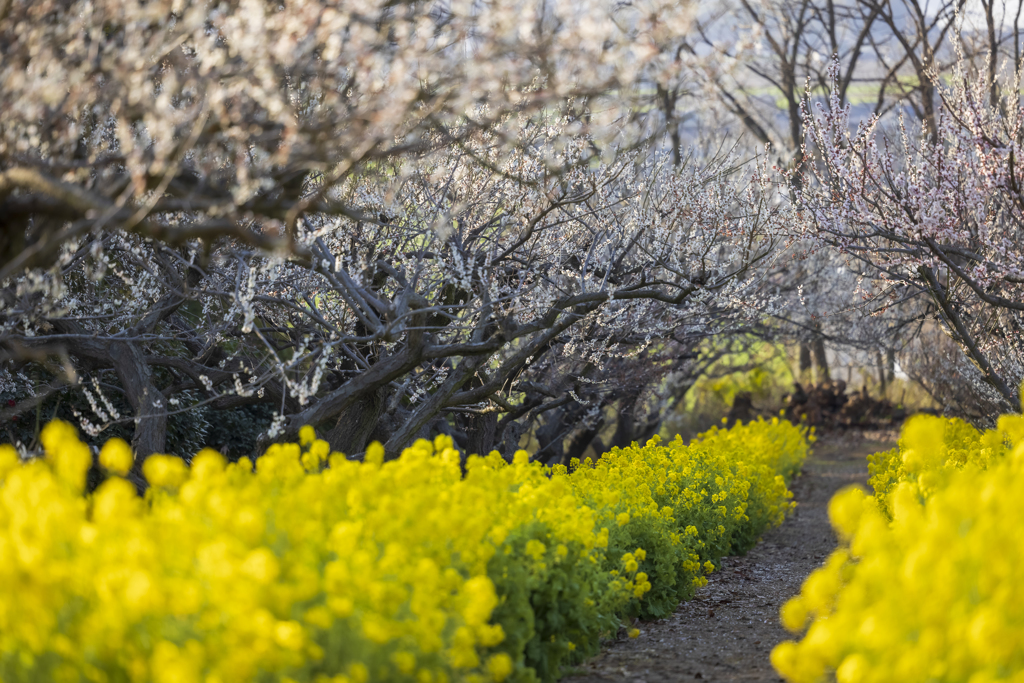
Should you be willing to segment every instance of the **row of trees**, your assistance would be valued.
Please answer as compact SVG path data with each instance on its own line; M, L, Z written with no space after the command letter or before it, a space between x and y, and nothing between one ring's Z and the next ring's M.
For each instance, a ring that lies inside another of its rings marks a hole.
M910 356L914 348L932 349L936 322L957 345L935 369L903 363L980 415L1012 402L1021 379L1020 106L1013 74L1000 75L966 39L950 70L938 61L963 4L919 12L917 28L897 18L890 4L742 3L709 17L687 3L469 2L96 2L0 2L0 222L0 390L8 435L29 443L40 419L71 416L93 435L124 434L140 454L212 445L243 454L312 423L337 449L357 455L374 438L393 456L415 437L446 431L468 452L514 449L528 437L543 460L560 460L650 436L714 357L707 342L723 338L783 338L807 344L824 361L825 340ZM879 88L871 123L851 132L848 107L868 80ZM1016 27L990 19L996 55L1017 48ZM902 102L914 116L886 118ZM727 29L742 39L733 45L717 39ZM782 98L784 108L761 106L763 97Z
M721 114L731 114L737 126L773 149L779 164L789 169L790 188L807 209L807 237L825 248L799 264L783 289L800 294L787 317L790 332L803 341L802 362L823 365L823 342L858 348L890 371L896 361L946 409L981 420L1019 405L1016 391L1021 381L1019 309L1020 229L1016 212L1018 144L1021 2L893 0L740 2L726 4L699 24L693 53L701 55L692 81L705 93L717 95ZM861 138L850 135L862 122L866 127ZM741 40L716 40L734 31Z

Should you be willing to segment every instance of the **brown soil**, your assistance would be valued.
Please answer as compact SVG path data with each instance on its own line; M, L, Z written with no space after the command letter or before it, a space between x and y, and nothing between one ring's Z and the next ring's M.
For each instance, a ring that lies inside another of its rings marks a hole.
M837 543L827 517L827 502L838 489L851 484L867 485L866 455L895 446L897 431L864 431L848 430L821 435L793 488L798 506L782 526L766 534L761 543L743 557L725 558L693 600L682 604L671 618L637 624L642 634L636 639L621 638L561 680L565 683L608 683L612 682L651 683L699 680L707 682L776 682L781 680L769 662L769 653L776 644L790 637L779 623L779 609L786 600L798 593L803 579L826 559Z

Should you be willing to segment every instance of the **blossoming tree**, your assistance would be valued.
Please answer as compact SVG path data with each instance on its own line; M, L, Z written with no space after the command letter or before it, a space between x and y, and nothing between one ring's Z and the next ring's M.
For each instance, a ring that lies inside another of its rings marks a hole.
M801 194L803 213L812 235L863 266L900 306L916 300L916 314L938 320L970 362L961 381L972 385L992 406L1011 411L1018 405L1017 390L1024 376L1024 338L1020 335L1024 305L1024 251L1022 173L1019 163L1023 115L1015 77L993 103L991 81L960 62L948 85L938 85L942 99L932 136L927 128L918 136L907 126L900 126L898 139L879 138L875 118L850 131L848 107L841 107L835 97L806 115L809 134L818 163L811 165L817 182L808 184Z
M142 455L165 450L176 416L203 414L207 425L246 405L273 405L270 438L312 423L338 448L352 453L377 437L393 455L417 435L451 430L474 452L517 442L526 424L545 413L569 422L594 409L580 393L607 359L638 384L653 384L700 339L753 314L766 302L760 286L788 218L764 166L736 167L732 158L691 160L657 153L662 123L646 99L679 76L672 47L686 33L686 4L652 1L624 6L568 2L329 3L116 2L3 4L0 130L0 215L4 223L0 327L9 418L75 393L65 404L92 433L132 425L133 447ZM661 367L645 375L629 369Z

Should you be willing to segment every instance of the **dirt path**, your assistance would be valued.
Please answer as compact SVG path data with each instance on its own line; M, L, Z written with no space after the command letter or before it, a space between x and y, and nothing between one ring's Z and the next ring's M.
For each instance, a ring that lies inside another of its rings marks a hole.
M780 528L771 532L745 557L725 558L693 600L682 604L673 616L663 620L638 624L642 634L637 638L620 640L561 680L566 683L654 683L697 680L715 683L729 681L776 682L781 680L769 663L769 654L774 645L788 637L778 620L779 608L790 597L797 593L804 578L825 560L837 543L827 519L827 504L833 493L848 484L867 484L866 455L893 447L897 432L853 431L826 435L819 440L793 488L798 507Z

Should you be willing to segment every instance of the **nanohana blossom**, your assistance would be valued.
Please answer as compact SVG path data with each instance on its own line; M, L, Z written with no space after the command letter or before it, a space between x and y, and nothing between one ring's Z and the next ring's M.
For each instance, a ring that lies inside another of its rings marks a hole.
M300 430L298 443L275 444L254 463L246 458L230 463L212 448L195 453L188 467L178 456L152 455L142 466L150 487L142 497L125 477L132 459L127 443L112 438L98 457L108 476L91 495L84 492L92 455L70 424L54 420L42 430L46 456L23 462L11 444L0 446L0 577L0 676L7 679L120 679L136 681L247 681L267 679L340 683L360 681L554 681L564 664L595 652L601 638L616 633L625 617L666 615L703 584L722 554L746 550L793 507L786 485L808 454L807 431L774 419L708 432L690 445L656 440L567 467L546 468L519 451L510 463L497 454L467 459L464 473L450 437L418 441L396 460L384 461L384 447L372 444L362 464L334 451L307 426Z

